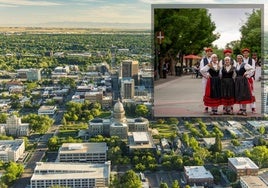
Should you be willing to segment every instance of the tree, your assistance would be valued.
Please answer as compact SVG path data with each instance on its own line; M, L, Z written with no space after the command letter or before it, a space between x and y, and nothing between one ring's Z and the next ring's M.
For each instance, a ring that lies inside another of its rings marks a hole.
M267 167L268 163L268 148L265 146L258 146L254 147L251 151L250 150L249 157L260 167L258 168Z
M253 10L251 14L247 14L248 18L247 22L240 28L241 36L241 48L250 48L251 52L255 52L259 55L257 56L261 56L262 49L260 48L262 47L261 42L262 38L261 31L262 26L261 25L261 19L262 15L261 10Z
M149 111L147 106L143 104L140 104L136 106L135 112L137 116L147 117L145 116L147 116Z
M207 9L199 8L201 9L154 9L154 31L156 32L163 31L165 36L165 37L158 50L161 51L160 55L160 59L171 59L171 68L175 67L174 65L177 54L180 53L181 62L184 54L191 54L189 53L197 54L203 51L203 47L211 46L212 42L218 38L218 34L213 33L216 28L215 23L212 21ZM156 38L156 33L155 36L155 41L157 41Z
M174 180L176 181L173 181L172 186L171 188L179 188L180 187L179 184L178 180Z
M0 123L6 123L6 122L8 115L5 113L0 113Z
M168 187L167 183L163 182L160 183L160 188L168 188Z
M259 129L259 133L262 135L264 135L264 134L266 130L264 126L261 126Z
M214 152L221 152L222 150L222 146L221 139L219 135L217 135L215 139L215 144L211 146L211 150Z
M140 179L138 175L132 170L128 170L123 176L122 175L118 182L115 186L117 188L141 188L142 186L141 180Z

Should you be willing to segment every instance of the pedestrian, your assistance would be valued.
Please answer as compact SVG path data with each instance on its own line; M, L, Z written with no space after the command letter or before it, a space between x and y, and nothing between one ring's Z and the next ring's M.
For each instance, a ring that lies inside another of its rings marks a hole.
M250 64L243 62L243 56L241 55L237 55L236 75L235 82L235 101L238 105L239 103L239 108L240 108L237 114L238 115L242 115L247 116L246 107L247 104L252 104L250 103L255 102L255 98L252 94L252 89L250 85L249 80L253 74L254 73L254 69L253 68Z
M198 77L200 73L199 74L199 70L200 66L199 68L199 62L196 62L193 67L193 70L196 76L197 79Z
M252 53L252 59L254 59L255 63L255 77L254 75L255 79L255 80L260 81L261 79L261 62L258 57L257 54L258 53Z
M234 79L236 74L235 72L235 68L231 63L231 58L228 56L226 56L223 61L224 61L223 64L221 71L221 103L224 107L223 114L232 115L233 113L233 106L235 103L235 98L234 100L235 94Z
M212 108L211 116L212 115L218 115L218 106L221 105L221 87L220 72L221 68L219 64L217 55L216 54L212 54L211 57L211 62L209 63L201 69L200 70L201 74L207 79L206 86L205 94L203 98L204 104L204 105Z
M202 59L200 62L199 70L200 68L200 70L208 64L209 64L210 61L211 63L211 56L213 52L212 48L205 48L205 50L206 56L203 58ZM205 95L206 87L207 79L208 78L203 76L202 79L202 88L203 96ZM208 113L208 106L204 106L205 109L204 110L205 113Z
M167 78L168 69L169 67L168 68L168 64L165 60L165 63L163 65L163 70L162 68L163 72L163 78Z
M250 57L249 58L250 50L247 48L243 48L245 49L242 49L243 58L243 62L247 64L251 65L254 71L250 78L248 79L249 81L252 92L253 96L254 94L254 85L255 67L256 69L255 64L256 64L255 60ZM254 102L250 104L250 107L252 111L252 113L256 113L256 103Z

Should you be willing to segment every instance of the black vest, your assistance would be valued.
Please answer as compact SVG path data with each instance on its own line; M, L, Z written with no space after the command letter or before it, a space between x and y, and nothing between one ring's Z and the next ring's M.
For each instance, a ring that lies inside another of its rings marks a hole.
M209 63L207 58L205 58L207 57L203 58L204 66L205 66Z

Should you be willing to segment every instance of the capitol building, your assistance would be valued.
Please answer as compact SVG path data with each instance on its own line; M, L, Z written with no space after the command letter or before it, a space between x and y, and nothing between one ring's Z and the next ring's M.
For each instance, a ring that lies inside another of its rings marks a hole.
M122 139L127 139L128 137L128 133L131 132L148 132L149 126L149 121L146 119L141 117L137 118L126 118L125 113L125 111L122 103L118 100L114 106L111 118L107 119L96 118L90 121L89 120L88 132L90 137L97 136L95 135L112 136L117 136Z

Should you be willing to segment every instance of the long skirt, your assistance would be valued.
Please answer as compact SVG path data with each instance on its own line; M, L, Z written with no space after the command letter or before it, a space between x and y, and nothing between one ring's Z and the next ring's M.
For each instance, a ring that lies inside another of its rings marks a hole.
M221 104L225 106L230 106L235 104L235 86L233 78L222 78L221 81Z
M249 104L255 102L255 98L252 94L253 87L251 87L252 85L250 83L250 79L252 79L253 78L248 78L241 76L240 77L236 77L235 82L235 103L240 104Z
M221 105L221 81L219 77L211 77L213 78L208 78L206 86L205 96L203 97L204 105L210 107L219 107L217 106Z

